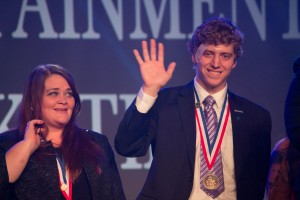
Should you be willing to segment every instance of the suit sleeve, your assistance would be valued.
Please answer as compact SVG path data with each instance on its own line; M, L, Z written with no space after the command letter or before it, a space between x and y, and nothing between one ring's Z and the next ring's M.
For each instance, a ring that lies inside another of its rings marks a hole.
M291 142L296 148L299 152L300 150L300 74L298 73L292 81L289 89L285 104L284 116L285 122L286 131L289 138Z
M118 153L123 156L129 157L133 157L144 156L148 150L155 132L155 127L151 124L155 124L153 118L154 114L153 113L154 108L153 107L146 113L140 113L137 109L135 105L135 99L125 113L124 117L120 123L118 129L114 142L115 148Z
M258 137L258 141L259 146L255 147L258 148L260 153L258 155L258 167L259 165L258 172L258 177L260 193L262 198L260 199L263 199L265 193L265 189L267 181L268 172L270 164L271 141L271 129L272 125L271 121L271 117L269 112L267 112L264 118L260 123L260 129Z

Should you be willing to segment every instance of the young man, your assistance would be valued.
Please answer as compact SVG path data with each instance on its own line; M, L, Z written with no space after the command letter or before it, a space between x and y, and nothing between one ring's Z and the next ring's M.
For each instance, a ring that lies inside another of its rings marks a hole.
M150 40L150 54L146 42L142 41L143 59L137 50L134 51L144 83L135 100L126 112L124 117L120 124L115 140L115 147L118 153L124 156L144 156L151 144L153 161L145 184L137 199L179 200L220 199L258 200L264 198L264 192L267 176L271 146L271 120L269 112L257 105L245 99L234 94L228 90L226 81L232 71L236 66L238 57L242 55L242 33L229 20L221 18L212 18L205 22L196 29L190 43L190 50L196 74L195 78L187 85L160 90L171 78L176 64L172 62L165 71L164 64L164 51L162 43L158 43L158 57L155 40Z

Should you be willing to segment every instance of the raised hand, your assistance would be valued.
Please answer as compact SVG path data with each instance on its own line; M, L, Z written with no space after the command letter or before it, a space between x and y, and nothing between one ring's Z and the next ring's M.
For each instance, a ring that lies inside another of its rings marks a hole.
M166 85L171 78L175 68L176 64L174 61L169 64L167 69L165 69L164 62L164 47L162 43L158 43L158 54L157 51L156 42L153 38L150 41L150 56L149 54L148 45L146 41L142 41L142 47L143 59L140 55L137 49L134 49L133 52L139 65L142 78L144 83L142 87L144 92L152 96L156 96L161 88Z
M45 123L41 120L32 120L27 123L27 126L25 132L24 139L19 142L12 147L6 152L5 156L8 174L9 178L9 182L12 183L16 181L19 177L23 171L32 153L38 148L40 144L41 136L39 135L40 131L44 128L36 128L35 124L36 125ZM41 130L36 130L39 129Z
M37 128L36 125L42 125L44 122L41 120L32 120L28 122L25 130L24 141L26 141L30 143L32 147L31 153L35 151L40 145L41 139L44 139L42 138L41 137L42 131L44 131L44 128Z

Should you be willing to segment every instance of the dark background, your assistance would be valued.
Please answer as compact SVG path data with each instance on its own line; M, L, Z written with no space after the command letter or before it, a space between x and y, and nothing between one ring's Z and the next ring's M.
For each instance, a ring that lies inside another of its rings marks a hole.
M190 35L196 26L206 19L213 16L225 16L233 20L245 35L244 54L240 59L228 82L230 90L263 106L271 112L273 125L272 132L272 146L285 135L283 116L284 103L290 81L292 77L292 62L300 54L299 49L300 43L298 1L294 0L277 1L271 0L210 0L204 1L192 0L87 0L0 0L0 132L16 126L18 110L13 108L21 96L25 81L32 68L40 64L52 63L61 65L68 69L73 75L82 98L82 111L78 120L80 126L100 132L108 137L113 148L113 140L119 123L129 102L138 91L142 83L138 67L132 52L134 48L140 49L140 43L142 39L154 38L165 45L165 62L167 67L170 61L175 61L177 65L172 79L167 86L174 86L184 84L193 79L194 75L191 59L186 46ZM152 159L148 155L134 160L127 159L115 154L126 194L128 199L134 199L143 185L149 166L147 162ZM99 38L85 38L84 33L92 27L97 34L101 34ZM71 25L77 38L63 37L64 33ZM175 27L180 33L180 37L166 37L170 30ZM14 35L19 25L28 36ZM51 36L44 36L40 33L46 32L51 25L53 31ZM49 21L43 21L41 16L47 14ZM88 13L91 13L91 27L88 22ZM127 103L123 100L124 95L129 95L127 99ZM138 27L141 29L139 34L134 34ZM135 162L135 164L127 164L127 169L124 163ZM92 12L87 12L90 4ZM93 98L93 102L85 98Z

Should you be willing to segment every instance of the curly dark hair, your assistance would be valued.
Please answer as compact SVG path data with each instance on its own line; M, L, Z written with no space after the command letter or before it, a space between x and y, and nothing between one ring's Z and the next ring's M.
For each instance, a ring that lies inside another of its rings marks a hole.
M218 18L214 17L209 19L202 24L198 26L194 32L194 33L191 40L189 41L188 46L190 52L193 56L195 54L199 46L202 44L214 45L225 44L225 45L234 44L234 51L236 58L240 57L243 53L242 47L243 39L243 34L229 19L223 18Z

